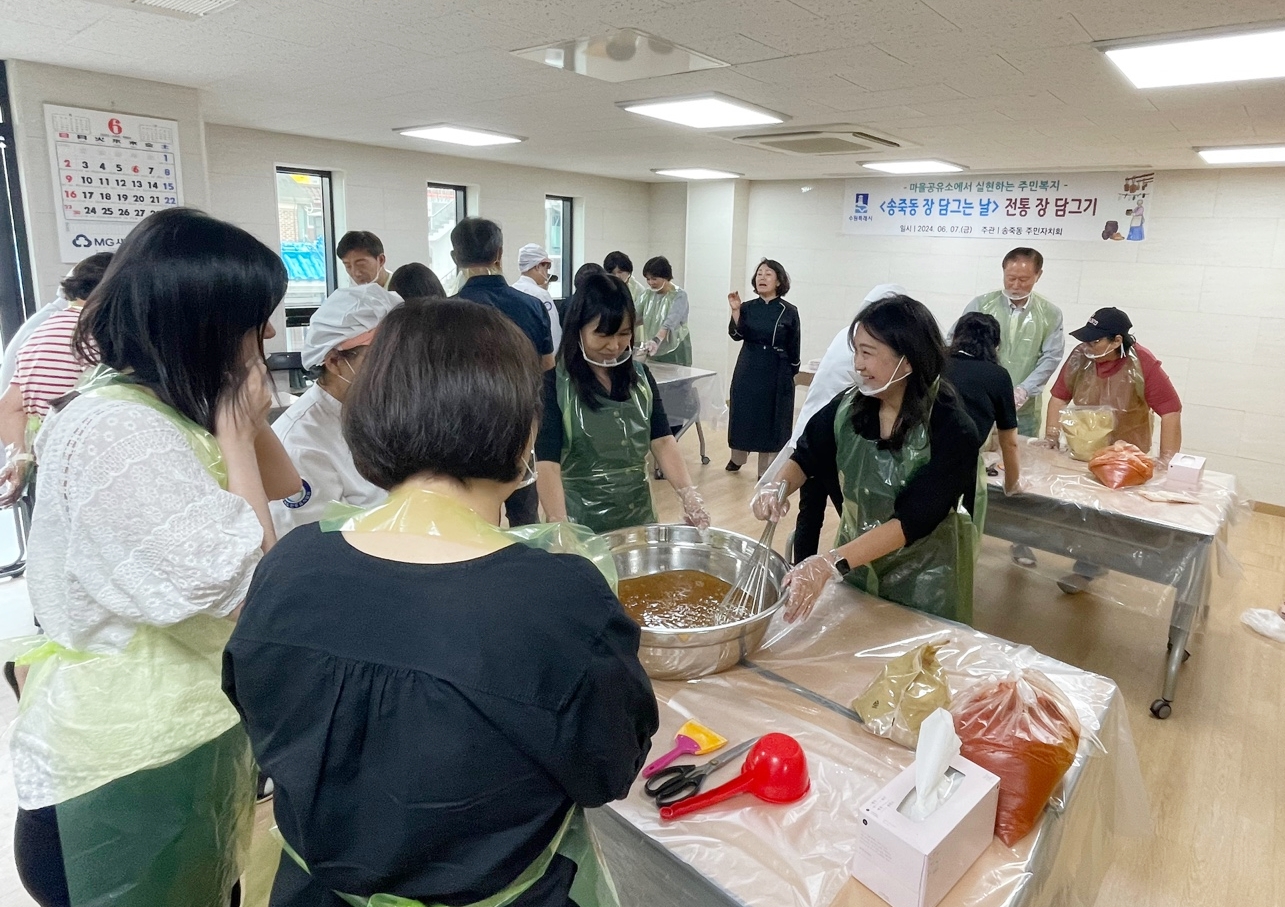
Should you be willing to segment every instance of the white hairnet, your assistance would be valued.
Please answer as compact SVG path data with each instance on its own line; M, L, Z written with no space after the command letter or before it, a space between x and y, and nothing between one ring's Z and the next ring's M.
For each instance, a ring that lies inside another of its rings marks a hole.
M537 266L544 261L549 261L550 257L543 247L532 242L521 247L518 253L519 272L525 272Z
M336 349L347 349L369 341L369 336L388 313L403 301L401 297L384 289L375 283L339 288L327 297L310 318L300 361L306 370L320 366L328 353Z

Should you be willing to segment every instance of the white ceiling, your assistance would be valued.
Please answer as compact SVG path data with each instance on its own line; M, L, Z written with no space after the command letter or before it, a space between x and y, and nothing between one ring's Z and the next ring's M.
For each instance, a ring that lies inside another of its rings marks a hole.
M1096 41L1281 21L1280 0L687 0L244 0L203 20L190 21L78 0L0 0L0 55L199 88L209 122L634 179L654 179L652 168L701 166L733 170L754 179L785 179L860 172L857 156L800 157L732 144L736 129L717 135L640 118L617 109L616 102L713 90L789 115L789 128L844 123L898 137L918 145L906 156L947 158L977 171L1200 167L1192 146L1285 142L1285 80L1137 92L1091 44ZM625 27L647 31L733 64L726 68L612 84L518 59L510 51ZM524 135L529 141L503 149L470 150L403 138L393 129L443 121Z

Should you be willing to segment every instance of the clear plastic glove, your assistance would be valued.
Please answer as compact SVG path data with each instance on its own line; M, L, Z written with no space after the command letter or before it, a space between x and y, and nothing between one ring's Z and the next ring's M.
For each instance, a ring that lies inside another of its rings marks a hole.
M660 345L659 341L653 338L645 343L642 348L642 352L648 357L655 357Z
M1037 441L1032 441L1033 446L1041 447L1054 450L1059 449L1060 443L1060 436L1046 436L1046 437Z
M16 453L10 447L9 460L0 470L0 508L12 506L22 495L26 487L26 481L30 465L35 460L30 453Z
M689 525L702 530L708 529L711 523L709 514L705 508L704 500L695 485L680 489L676 492L682 503L685 522Z
M1014 401L1016 408L1020 409L1029 399L1029 394L1023 387L1018 386L1014 388Z
M793 567L787 574L783 583L783 588L788 590L789 595L784 614L785 621L790 623L808 617L828 582L842 578L832 560L832 554L822 555L818 554L809 557Z
M789 512L789 501L781 494L785 484L779 480L764 483L757 488L750 502L750 507L756 520L778 522Z
M1006 473L1004 481L1004 493L1007 497L1022 493L1024 489L1024 483L1020 476L1011 480Z

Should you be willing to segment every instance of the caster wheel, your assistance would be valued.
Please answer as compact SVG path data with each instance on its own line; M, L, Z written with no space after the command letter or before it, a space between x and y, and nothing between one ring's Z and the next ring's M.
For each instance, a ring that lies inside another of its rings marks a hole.
M711 461L709 457L705 456L701 456L701 461L702 465L709 465Z
M1171 703L1163 699L1158 699L1150 705L1150 711L1153 717L1163 720L1168 718L1171 713Z

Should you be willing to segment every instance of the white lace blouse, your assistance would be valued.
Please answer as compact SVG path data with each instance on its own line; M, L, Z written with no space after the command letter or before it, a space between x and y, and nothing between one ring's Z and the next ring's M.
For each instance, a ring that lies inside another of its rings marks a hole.
M37 499L28 545L28 586L35 613L44 631L56 642L74 649L106 654L122 651L139 625L169 626L197 614L225 616L242 603L261 555L262 527L247 501L222 489L197 458L181 430L161 413L139 403L86 396L77 398L47 419L35 445L38 464Z

